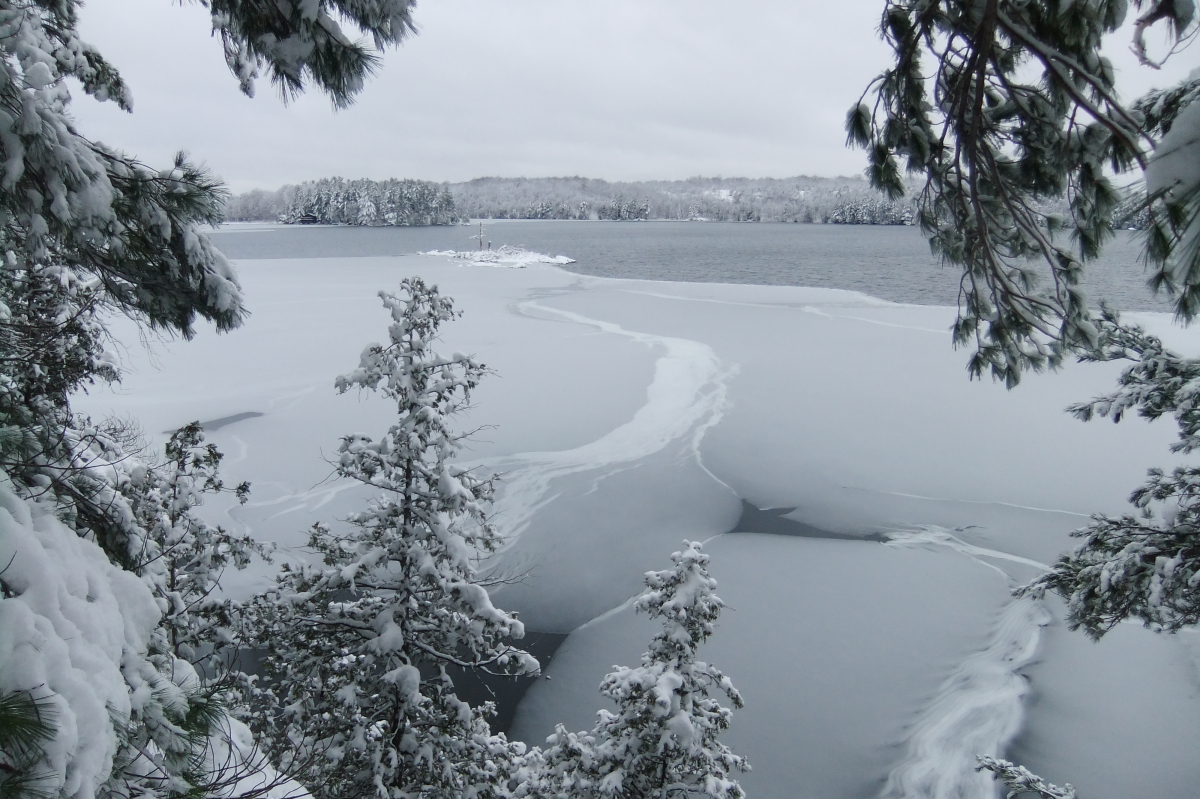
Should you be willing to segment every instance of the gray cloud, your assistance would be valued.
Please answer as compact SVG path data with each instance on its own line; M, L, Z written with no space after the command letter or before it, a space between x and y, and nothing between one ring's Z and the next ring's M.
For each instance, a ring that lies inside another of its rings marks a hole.
M261 81L257 100L242 97L227 70L203 8L157 0L90 0L83 12L81 32L115 63L133 88L136 109L131 116L77 94L73 110L83 132L160 165L180 148L192 152L239 191L337 174L348 177L406 177L457 181L485 175L525 176L580 175L610 179L682 178L698 174L764 176L853 174L862 171L863 154L844 148L843 114L887 61L888 52L875 33L882 0L843 0L837 3L784 0L608 0L425 0L416 11L421 34L385 57L381 70L351 109L335 112L321 95L305 96L285 108L270 85ZM1137 94L1154 82L1165 85L1186 73L1179 57L1162 74L1136 69L1120 35L1110 56L1129 80L1125 93Z

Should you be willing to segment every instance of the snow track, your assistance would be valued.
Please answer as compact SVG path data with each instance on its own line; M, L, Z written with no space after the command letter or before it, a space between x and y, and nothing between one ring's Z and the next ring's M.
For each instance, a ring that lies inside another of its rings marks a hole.
M1019 671L1035 658L1043 629L1052 618L1040 600L1020 596L1007 604L993 630L987 648L968 657L943 683L936 696L908 731L906 756L890 773L880 799L995 799L998 790L991 775L975 771L976 755L1003 756L1006 747L1019 732L1023 716L1023 700L1028 691L1028 681ZM1008 561L1045 569L1046 565L1017 556L968 544L942 528L929 526L910 531L891 533L887 546L945 546L990 568L1003 571L991 561Z

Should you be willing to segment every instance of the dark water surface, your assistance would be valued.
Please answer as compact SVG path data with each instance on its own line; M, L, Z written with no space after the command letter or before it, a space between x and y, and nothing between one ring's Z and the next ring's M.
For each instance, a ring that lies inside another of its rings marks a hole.
M566 268L587 275L674 281L809 286L854 290L896 302L932 305L956 305L959 273L942 267L917 229L908 227L763 223L602 222L501 220L484 223L484 236L493 246L514 245L551 255L566 255L577 260ZM437 249L470 250L479 246L470 237L478 232L478 226L408 227L230 226L213 233L213 241L232 259L349 257L399 255ZM1086 266L1085 288L1092 303L1104 298L1123 310L1169 310L1168 302L1145 289L1145 273L1139 260L1140 240L1132 232L1120 231L1099 260Z

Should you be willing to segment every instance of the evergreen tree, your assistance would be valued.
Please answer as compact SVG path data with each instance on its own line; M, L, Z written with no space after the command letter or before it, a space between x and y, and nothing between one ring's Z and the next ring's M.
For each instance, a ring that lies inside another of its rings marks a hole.
M744 705L739 692L717 668L697 659L697 648L711 635L724 603L713 593L716 583L707 572L708 557L697 542L685 542L685 549L672 555L672 569L646 573L646 589L634 603L637 611L662 620L663 626L636 668L616 667L601 683L600 692L616 704L617 713L601 710L596 726L587 734L568 733L561 724L548 740L549 748L536 756L540 777L530 792L539 796L584 799L680 799L695 795L723 799L742 799L744 792L731 775L750 767L717 738L729 726L731 711L710 695L719 689L737 709Z
M225 710L206 692L188 660L201 654L192 645L217 629L198 615L214 576L212 557L239 559L220 535L192 526L177 542L159 534L177 535L188 510L154 505L182 486L179 470L155 472L124 449L115 429L73 416L68 399L73 391L120 377L108 348L105 314L123 313L141 324L191 337L197 317L223 331L239 327L246 312L232 265L208 242L203 229L220 220L226 193L217 181L182 155L162 170L81 136L68 115L68 77L94 98L131 110L131 93L117 71L77 34L79 0L0 0L0 323L0 499L7 503L0 543L15 552L0 576L0 639L8 643L4 691L26 692L38 686L7 684L45 671L46 652L104 654L111 662L88 660L83 683L46 683L38 696L62 711L46 745L54 753L45 782L51 792L89 797L99 790L117 795L170 795L220 790L207 759L210 739L221 732ZM397 42L411 30L410 0L324 0L262 4L206 0L234 71L248 93L260 67L288 94L315 83L338 105L349 103L374 65L374 54L345 34L346 23L372 35L377 48ZM101 629L82 629L72 642L27 639L35 618L76 600L80 574L24 572L33 564L49 567L53 539L69 536L58 544L104 586L113 611L130 614ZM80 731L85 705L111 708L104 727Z
M894 200L904 194L902 169L924 176L917 219L937 254L963 271L959 318L954 329L955 343L975 348L968 368L974 377L986 371L1014 386L1025 370L1057 365L1065 355L1097 347L1098 328L1079 285L1084 264L1095 257L1111 234L1111 215L1122 199L1104 169L1122 172L1150 166L1157 145L1180 110L1179 103L1151 103L1155 114L1125 106L1116 95L1112 65L1100 53L1102 38L1123 23L1128 5L1122 0L1083 4L997 0L982 4L960 0L889 0L883 15L881 34L895 52L895 65L874 81L875 104L859 103L847 116L848 141L868 148L870 182ZM1156 270L1155 284L1177 293L1177 311L1189 320L1200 307L1198 251L1174 246L1195 237L1195 184L1187 197L1162 189L1150 193L1160 224L1146 253ZM1133 5L1146 8L1140 26L1164 19L1180 36L1196 16L1193 0L1146 0ZM1066 197L1068 217L1042 210L1038 200L1047 197ZM928 76L926 57L932 57L935 79ZM1180 87L1186 96L1200 80Z
M1123 23L1128 5L1120 0L1084 4L995 0L982 4L956 0L890 0L880 29L895 53L895 66L876 79L874 108L860 102L847 116L848 141L868 148L871 183L895 198L904 191L899 161L925 180L917 218L935 251L962 270L959 317L954 328L955 342L975 348L968 367L972 378L987 370L1013 387L1028 368L1054 367L1071 353L1083 360L1130 360L1115 392L1069 408L1081 420L1103 415L1118 421L1131 410L1151 419L1174 414L1181 433L1173 451L1192 452L1200 443L1194 381L1200 376L1200 360L1181 357L1107 307L1095 316L1078 285L1086 262L1095 257L1111 234L1113 217L1146 216L1146 261L1153 269L1150 286L1174 294L1177 317L1187 323L1200 309L1200 78L1123 105L1115 92L1113 67L1100 53L1102 38ZM1130 498L1138 513L1116 517L1098 515L1076 534L1083 542L1021 593L1057 592L1068 601L1068 623L1098 639L1122 619L1137 618L1156 631L1174 631L1200 622L1200 469L1182 466L1169 475L1156 468ZM1194 0L1134 0L1143 12L1135 24L1134 50L1148 67L1143 37L1147 27L1164 21L1179 42L1196 19ZM1020 767L988 756L979 763L1008 786L1010 797L1029 792L1050 799L1074 796L1073 788L1052 786ZM1141 201L1124 203L1104 169L1120 172L1143 169L1147 183ZM1045 200L1066 198L1067 217L1049 212ZM931 83L923 61L931 55L936 75Z
M1046 781L1022 767L1005 760L984 756L979 758L979 770L987 770L992 772L998 780L1004 783L1007 789L1006 795L1007 799L1013 799L1019 796L1032 794L1043 799L1076 799L1074 788L1069 784L1059 787Z
M402 281L403 295L379 294L391 316L388 345L371 345L362 354L359 368L337 379L337 390L376 389L396 403L398 419L379 442L357 433L341 440L336 473L384 492L350 520L351 531L340 535L323 525L313 527L309 545L323 557L323 566L285 569L273 595L259 600L263 641L269 648L268 673L277 693L277 704L259 714L258 728L288 771L301 772L318 796L435 797L494 796L505 788L517 749L488 731L487 707L473 708L457 698L446 667L455 666L506 675L535 674L538 662L506 641L524 635L517 617L494 607L475 573L476 560L501 542L487 515L494 477L480 477L452 462L465 436L450 429L451 418L465 407L487 368L466 355L440 356L432 350L440 325L457 317L450 300L417 277Z
M286 223L316 220L323 223L370 226L379 225L446 225L455 223L458 219L453 197L448 191L426 181L392 179L380 182L363 179L350 181L335 177L290 187L290 202L286 209L271 215Z

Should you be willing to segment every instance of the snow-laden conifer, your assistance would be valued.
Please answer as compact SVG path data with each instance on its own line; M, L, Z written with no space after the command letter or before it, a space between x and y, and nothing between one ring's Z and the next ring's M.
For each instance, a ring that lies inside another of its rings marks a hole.
M230 720L192 665L226 626L212 624L210 588L221 558L238 561L233 538L194 523L189 507L163 508L190 477L151 468L123 446L114 426L78 418L70 411L70 394L93 383L120 379L104 320L116 311L144 325L192 337L198 317L225 331L238 327L246 314L234 269L209 241L203 230L220 221L226 193L218 181L182 154L159 170L80 134L68 113L70 78L93 98L132 111L132 94L119 72L77 33L79 0L0 0L0 357L0 692L30 695L55 710L57 720L35 766L50 792L67 797L176 795L222 792L237 775L211 757L214 741L230 752ZM409 0L232 3L207 1L243 86L260 62L289 90L300 90L308 77L343 105L360 88L374 58L342 34L337 17L374 36L377 46L398 41L408 30Z
M39 702L30 692L0 691L0 799L49 799L52 795L50 779L53 775L39 768L45 758L44 743L53 739L55 730L54 707L46 701Z
M357 388L378 391L396 403L398 419L379 441L359 432L343 438L336 463L337 472L381 491L366 509L350 517L350 531L340 534L321 524L312 528L309 545L323 557L323 566L286 569L273 596L259 602L270 677L276 684L278 706L259 715L260 734L269 737L286 770L302 774L314 792L323 797L436 797L491 796L506 789L517 748L490 732L485 718L488 708L473 708L456 697L449 666L512 675L536 673L538 662L507 642L523 636L521 621L494 606L476 574L476 561L501 543L486 513L494 482L452 462L465 436L451 428L452 417L470 403L470 395L487 369L467 355L440 356L432 349L441 325L457 317L451 301L417 277L403 281L401 295L379 294L391 316L388 345L370 345L361 355L359 368L335 381L339 392Z
M1169 472L1151 468L1147 481L1129 496L1136 512L1117 516L1096 514L1090 524L1072 534L1082 540L1077 549L1060 557L1051 570L1022 590L1038 594L1048 589L1060 594L1067 602L1069 623L1097 639L1126 618L1136 618L1155 631L1174 631L1200 623L1200 468L1182 465ZM1112 311L1107 311L1102 330L1102 349L1094 359L1134 361L1121 374L1116 391L1067 409L1085 421L1100 415L1118 422L1131 412L1152 420L1171 414L1177 422L1179 439L1171 448L1173 452L1190 453L1200 448L1200 360L1183 357L1166 349L1160 340L1136 326L1121 326Z
M1088 360L1131 359L1116 392L1070 408L1081 420L1105 415L1117 421L1131 409L1150 419L1173 413L1181 430L1175 451L1192 452L1200 442L1196 384L1200 361L1169 352L1158 339L1133 326L1124 326L1110 308L1096 314L1081 288L1086 266L1112 237L1114 215L1143 217L1151 288L1172 294L1177 317L1187 323L1200 313L1200 78L1194 73L1180 84L1126 104L1116 91L1116 74L1101 48L1107 36L1121 27L1131 6L1141 12L1133 26L1133 49L1144 66L1159 67L1147 53L1144 33L1160 23L1174 42L1169 55L1195 38L1196 0L1103 0L1084 4L1039 0L887 0L880 28L896 59L873 83L874 104L859 103L847 114L848 141L869 150L868 175L875 187L897 197L904 191L902 169L924 178L917 219L936 253L961 269L959 316L954 328L955 343L974 348L968 367L972 378L986 371L1014 387L1026 370L1057 366L1069 354ZM1075 535L1084 540L1023 592L1056 591L1068 601L1068 621L1096 639L1130 616L1159 631L1172 631L1200 622L1200 469L1182 466L1169 475L1156 468L1129 499L1139 512L1118 517L1099 514ZM1007 784L1011 795L1027 792L1054 799L1074 795L1004 761L981 757L981 765ZM1109 174L1142 171L1141 200L1122 199ZM1050 213L1047 201L1065 203L1067 214Z
M956 343L974 349L968 368L975 377L986 371L1014 386L1026 370L1057 365L1065 355L1096 348L1097 327L1081 283L1085 268L1112 236L1112 216L1121 200L1109 173L1147 170L1152 225L1147 256L1157 285L1177 293L1177 311L1188 320L1200 311L1200 174L1193 165L1174 164L1166 181L1150 181L1152 171L1171 148L1168 129L1200 81L1189 80L1177 94L1156 93L1134 108L1119 98L1113 66L1100 50L1105 37L1122 26L1131 5L1143 11L1135 26L1135 50L1146 27L1161 22L1176 41L1184 40L1196 17L1195 0L1100 0L1083 4L1041 0L887 0L879 32L894 51L896 61L870 85L873 102L859 102L846 116L849 141L869 151L867 173L873 185L894 199L904 195L904 172L924 178L917 220L938 255L961 270L960 313L953 330ZM1050 213L1043 202L1051 197L1066 200L1067 214ZM1182 150L1200 151L1195 137L1175 134Z
M602 709L590 733L570 733L560 724L541 756L540 779L532 792L539 796L587 799L662 799L704 796L716 799L741 799L745 793L732 775L749 769L748 764L717 738L729 726L731 711L712 695L719 691L738 709L744 702L730 680L713 666L697 658L697 649L712 633L724 604L715 594L716 582L707 572L709 557L696 542L685 542L684 550L672 554L673 568L646 574L646 589L635 601L636 610L662 620L662 630L656 634L638 667L614 667L601 684L599 691L617 705L615 713Z
M316 85L340 108L350 103L379 64L378 50L397 44L416 31L412 16L415 0L278 0L268 3L250 3L239 0L200 0L211 11L213 32L221 37L227 63L246 95L254 96L256 80L264 70L286 100L305 91L308 85ZM352 31L343 29L349 26L370 37L374 50Z
M448 225L459 221L453 197L447 189L426 181L412 180L397 180L375 181L364 179L350 181L335 178L306 182L291 188L291 202L278 213L279 220L288 223L315 221L323 223L371 226L394 225L404 226L421 225Z

